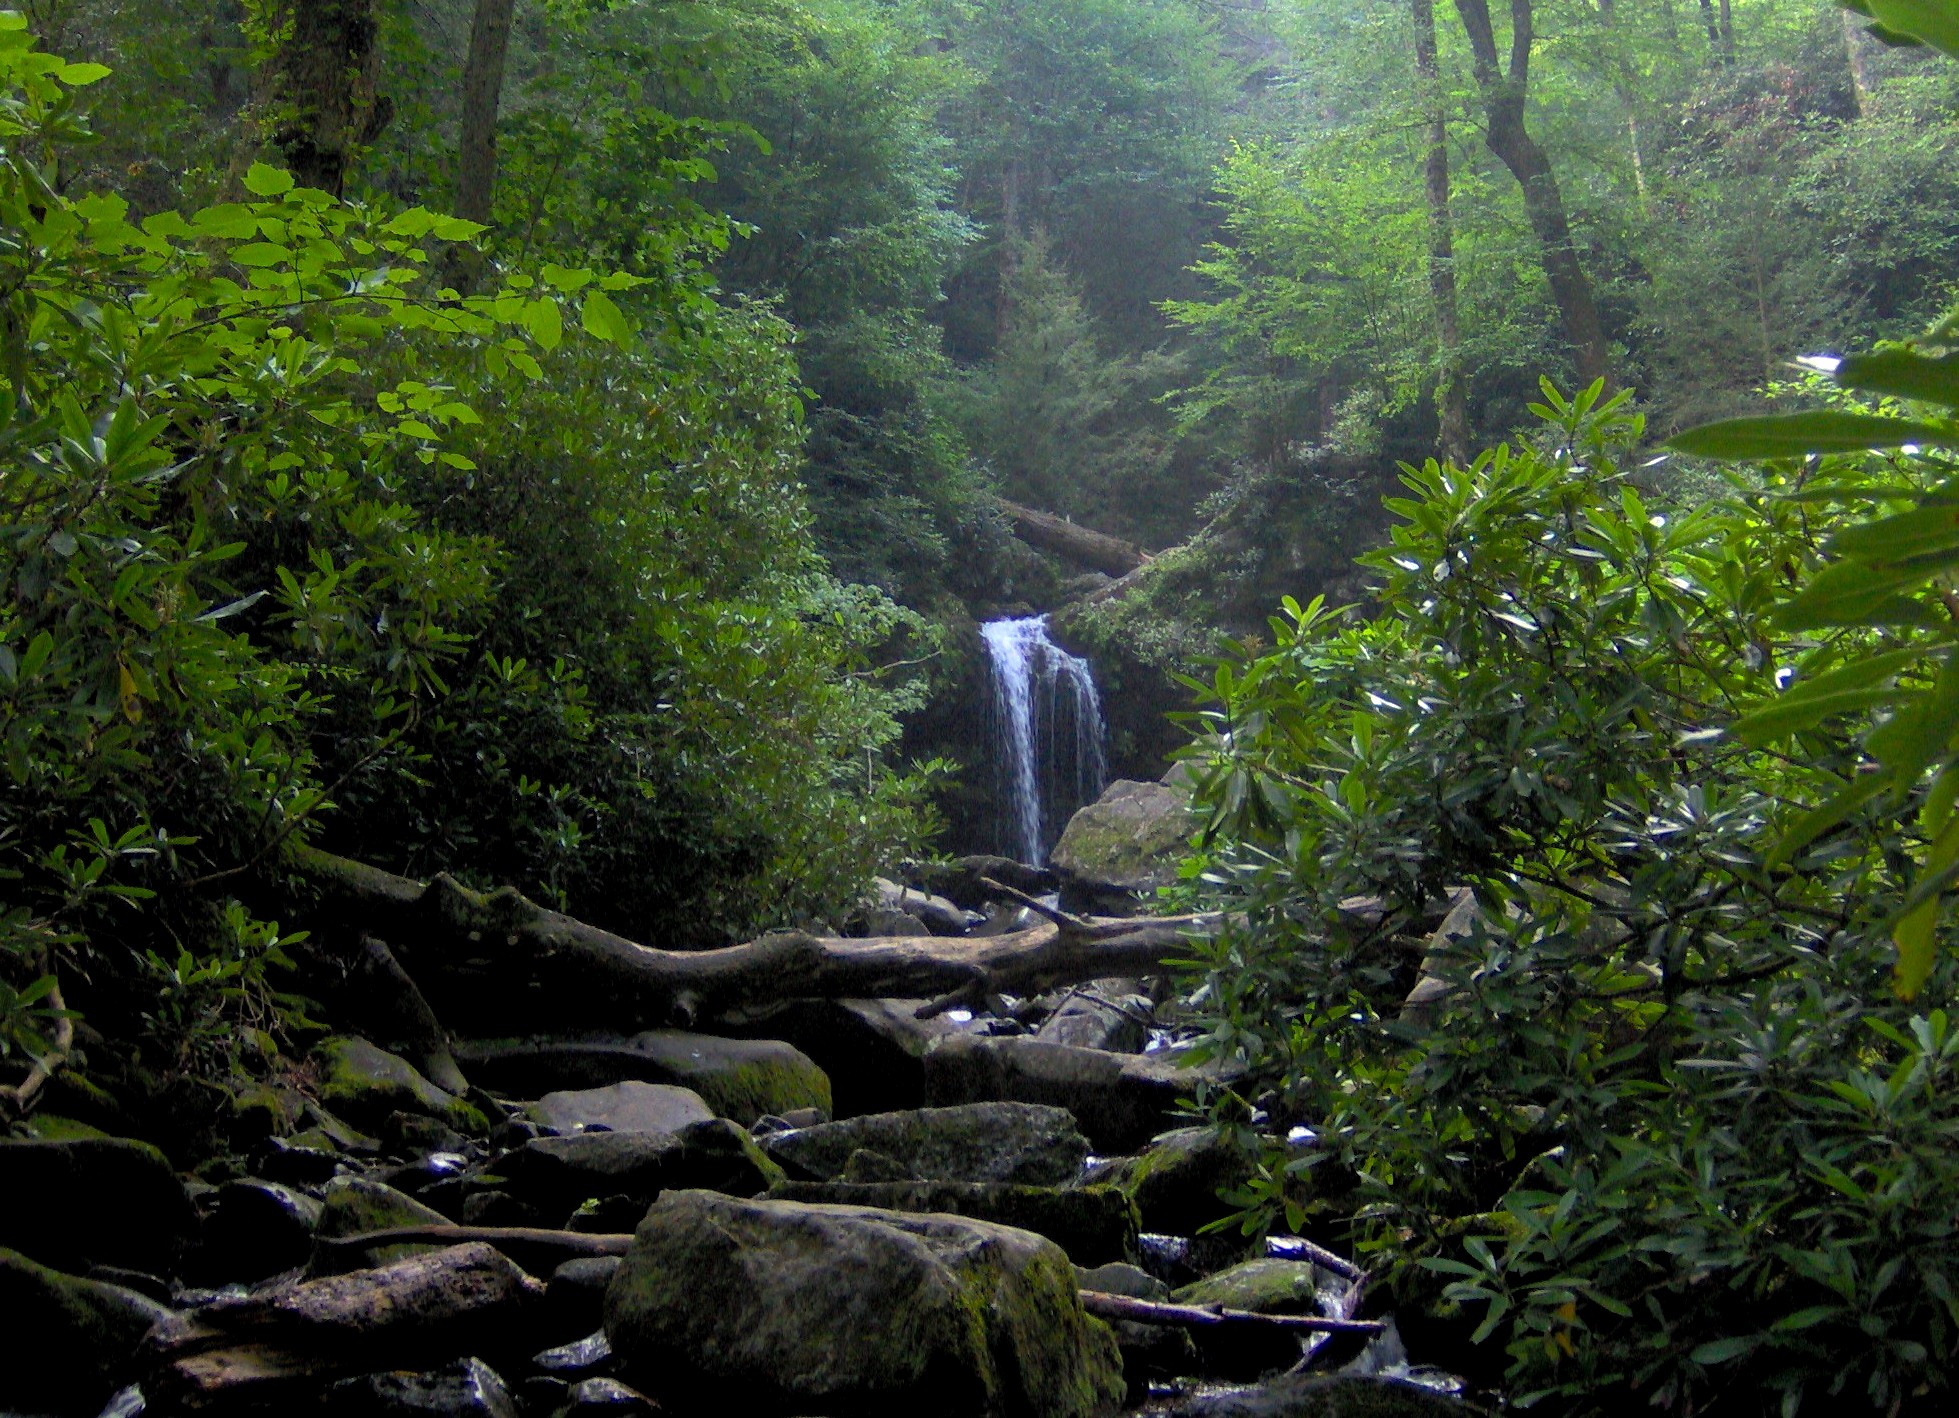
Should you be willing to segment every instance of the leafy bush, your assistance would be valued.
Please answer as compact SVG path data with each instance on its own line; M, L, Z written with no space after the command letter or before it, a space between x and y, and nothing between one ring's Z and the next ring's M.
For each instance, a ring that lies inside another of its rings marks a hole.
M1784 597L1821 582L1826 538L1847 522L1898 510L1944 462L1852 456L1734 479L1731 496L1690 510L1651 503L1626 469L1641 423L1596 387L1568 401L1548 392L1542 443L1410 472L1390 545L1365 559L1381 579L1367 618L1289 604L1272 649L1216 668L1193 752L1211 836L1202 884L1243 915L1198 956L1208 1049L1246 1070L1211 1102L1221 1122L1264 1139L1260 1177L1237 1198L1249 1223L1341 1228L1385 1270L1406 1311L1502 1343L1509 1391L1600 1410L1643 1399L1680 1411L1798 1411L1839 1394L1891 1411L1945 1390L1959 1321L1954 1227L1952 962L1935 957L1915 1002L1894 992L1892 931L1943 788L1920 771L1837 800L1867 778L1870 695L1840 699L1775 729L1774 709L1874 656L1909 706L1932 686L1908 627L1778 622Z

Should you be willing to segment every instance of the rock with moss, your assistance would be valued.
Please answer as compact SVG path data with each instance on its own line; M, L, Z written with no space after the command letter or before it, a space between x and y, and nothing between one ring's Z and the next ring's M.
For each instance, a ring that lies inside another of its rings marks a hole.
M745 1131L727 1119L692 1123L674 1132L594 1132L532 1139L497 1164L502 1187L520 1202L546 1216L561 1215L591 1199L624 1198L633 1203L633 1216L669 1189L699 1189L753 1197L785 1179L783 1172Z
M432 1117L461 1132L480 1136L488 1131L489 1123L478 1107L435 1086L407 1061L359 1037L345 1036L326 1039L314 1047L314 1056L322 1066L321 1102L361 1127L380 1128L396 1111Z
M1066 1107L1099 1153L1124 1153L1141 1146L1175 1122L1179 1103L1196 1093L1200 1075L1156 1056L1118 1054L1023 1036L963 1035L942 1040L925 1059L927 1100L936 1105L951 1105L992 1098Z
M1164 1133L1139 1155L1106 1158L1090 1170L1087 1180L1118 1186L1135 1200L1144 1231L1184 1236L1196 1235L1204 1226L1235 1211L1219 1194L1244 1185L1253 1176L1254 1164L1230 1139L1209 1128L1184 1128Z
M920 1181L1001 1182L1041 1186L1067 1185L1078 1181L1090 1147L1066 1109L1018 1102L977 1102L956 1106L874 1114L775 1134L761 1140L766 1150L794 1179L829 1182L842 1177L854 1154L865 1150L896 1162Z
M126 1378L144 1337L154 1325L173 1316L172 1311L134 1290L49 1269L12 1249L0 1250L0 1392L9 1409L58 1414L94 1414Z
M326 1185L315 1235L322 1240L402 1227L450 1224L448 1218L402 1191L370 1178L341 1175ZM361 1249L335 1247L319 1249L314 1262L314 1270L347 1269L384 1265L413 1255L440 1249L440 1245L402 1244Z
M1270 1257L1247 1261L1175 1290L1173 1297L1178 1303L1278 1314L1319 1314L1321 1294L1345 1288L1346 1282L1307 1261Z
M603 1088L626 1080L675 1085L698 1092L715 1114L749 1126L760 1118L813 1107L830 1117L833 1102L829 1078L808 1056L781 1040L728 1038L669 1030L653 1030L627 1038L496 1040L459 1045L457 1056L474 1080L507 1096L536 1097L546 1091Z
M1049 859L1061 883L1062 904L1071 909L1127 913L1135 911L1138 899L1174 883L1196 825L1184 793L1163 783L1116 780L1097 801L1074 813Z
M656 1398L694 1396L711 1387L725 1410L759 1415L929 1412L945 1418L1095 1418L1115 1413L1125 1393L1115 1341L1108 1328L1083 1313L1067 1257L1053 1243L1030 1233L963 1217L672 1192L649 1210L606 1297L605 1328L627 1378Z
M1111 1187L1058 1188L1010 1184L905 1180L866 1182L789 1182L770 1190L771 1199L856 1205L911 1212L935 1212L965 1216L1034 1232L1059 1244L1075 1264L1092 1266L1135 1259L1137 1252L1137 1224L1133 1206L1125 1195Z
M834 1115L845 1117L914 1108L924 1105L924 1056L938 1039L971 1026L954 1021L943 1012L926 1019L917 1018L924 999L787 1000L760 1012L736 1030L743 1035L785 1040L817 1063L829 1079L834 1092Z
M184 1186L161 1151L138 1140L87 1135L0 1140L0 1245L11 1246L45 1264L79 1271L94 1263L168 1274L196 1237L197 1219Z

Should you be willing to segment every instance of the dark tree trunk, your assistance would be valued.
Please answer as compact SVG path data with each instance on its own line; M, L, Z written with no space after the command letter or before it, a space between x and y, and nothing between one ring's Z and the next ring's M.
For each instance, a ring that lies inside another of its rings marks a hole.
M496 165L496 130L515 0L476 0L468 54L463 76L455 213L469 220L487 224L492 216Z
M392 113L392 103L378 92L380 49L375 0L285 0L267 8L265 22L276 42L267 75L272 141L298 183L341 196L348 171L359 152L381 132Z
M1469 433L1466 406L1466 387L1454 266L1446 117L1440 82L1433 0L1411 0L1416 72L1426 119L1424 181L1429 233L1428 272L1438 344L1438 380L1436 390L1439 450L1445 458L1465 463L1469 456Z
M1051 513L1023 506L1002 498L995 500L1012 522L1015 535L1028 544L1111 576L1122 576L1134 571L1149 559L1140 548L1119 538L1068 521Z
M1869 111L1871 92L1868 55L1865 45L1865 29L1861 19L1855 12L1845 9L1841 15L1848 70L1851 78L1853 98L1858 118L1866 117Z
M1487 145L1519 182L1528 221L1540 245L1541 259L1582 383L1609 378L1608 346L1592 289L1579 261L1555 174L1547 156L1528 131L1525 116L1533 26L1532 0L1511 0L1512 36L1507 74L1499 58L1487 0L1454 0L1472 49L1474 73L1485 111Z

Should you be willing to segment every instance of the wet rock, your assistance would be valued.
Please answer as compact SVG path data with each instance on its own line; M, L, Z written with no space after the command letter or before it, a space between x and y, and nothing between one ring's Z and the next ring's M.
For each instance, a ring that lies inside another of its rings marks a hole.
M1039 1186L1068 1185L1079 1178L1089 1148L1066 1109L1021 1103L990 1101L857 1117L762 1139L766 1152L797 1180L830 1181L840 1178L852 1154L863 1148L899 1162L919 1179L960 1182L1011 1182Z
M1000 1099L1068 1107L1097 1152L1118 1153L1134 1150L1171 1125L1179 1100L1195 1093L1200 1075L1151 1056L1114 1054L1026 1037L961 1035L942 1040L925 1059L927 1099L937 1106L987 1099Z
M1051 863L1058 878L1062 905L1072 910L1130 914L1137 910L1138 898L1175 883L1195 825L1184 793L1162 783L1121 780L1113 781L1096 803L1081 808L1071 819L1051 855Z
M363 1415L388 1415L394 1418L428 1415L432 1418L516 1418L520 1410L499 1375L480 1360L472 1356L431 1371L374 1373L336 1382L327 1390L325 1410L335 1418L359 1418Z
M199 1273L214 1279L255 1280L305 1264L311 1252L314 1234L323 1214L322 1202L291 1187L273 1182L250 1178L229 1182L220 1187L204 1219Z
M362 1127L380 1128L393 1113L405 1112L436 1119L458 1131L480 1136L488 1132L489 1122L476 1106L437 1087L405 1060L357 1037L345 1036L324 1040L313 1051L324 1072L319 1096L326 1105Z
M1139 1155L1109 1158L1090 1170L1087 1180L1119 1186L1135 1199L1144 1231L1189 1236L1235 1209L1218 1199L1221 1191L1241 1187L1253 1174L1253 1163L1227 1139L1208 1128L1184 1128L1165 1133Z
M255 1170L266 1179L286 1185L321 1185L334 1177L342 1166L338 1151L329 1146L304 1145L296 1140L275 1137L267 1139L255 1157Z
M1249 1391L1198 1396L1153 1412L1163 1418L1467 1418L1476 1411L1459 1400L1420 1385L1390 1378L1334 1375L1289 1377Z
M964 1028L942 1014L928 1019L917 1019L917 1012L927 1001L908 999L791 1000L731 1027L733 1032L784 1039L817 1063L832 1082L835 1117L847 1117L921 1107L925 1100L923 1057L938 1039Z
M663 1401L699 1393L707 1383L746 1414L927 1411L952 1418L1015 1414L1035 1418L1083 1418L1114 1413L1123 1392L1113 1335L1081 1311L1071 1270L1057 1246L1029 1233L958 1217L776 1201L744 1201L701 1191L667 1193L648 1213L606 1298L606 1328L627 1377Z
M468 1140L445 1121L408 1111L398 1111L389 1115L380 1126L380 1137L389 1155L411 1157L433 1153L454 1153L467 1148Z
M169 1273L197 1233L197 1219L185 1188L161 1152L147 1143L121 1138L78 1136L68 1138L0 1141L0 1246L13 1247L49 1266L77 1271L94 1262Z
M618 1132L674 1132L692 1123L711 1120L715 1115L698 1093L688 1088L629 1080L602 1088L550 1093L524 1109L527 1118L561 1135L597 1128Z
M639 1391L613 1378L600 1376L582 1380L570 1386L563 1406L556 1411L555 1418L599 1418L603 1415L611 1415L615 1418L632 1418L657 1412L659 1407Z
M1127 1198L1112 1188L1058 1188L996 1183L909 1181L859 1183L847 1182L791 1182L770 1190L770 1199L854 1205L909 1212L933 1212L964 1216L1034 1232L1058 1244L1076 1265L1094 1265L1135 1256L1137 1229L1133 1209Z
M923 922L915 916L901 910L876 904L859 907L845 927L845 934L861 937L895 937L899 938L928 937L935 933Z
M400 1227L448 1224L448 1217L389 1185L366 1177L342 1176L329 1183L324 1193L315 1235L328 1239ZM315 1262L315 1269L326 1270L382 1265L441 1248L432 1244L398 1244L365 1249L339 1248L323 1249Z
M560 1214L590 1198L624 1197L641 1209L668 1188L697 1188L751 1197L783 1179L782 1171L740 1127L724 1118L690 1124L676 1132L598 1132L534 1139L498 1164L505 1189L529 1206Z
M174 1312L132 1289L55 1271L9 1249L0 1248L0 1367L0 1392L8 1408L36 1412L94 1415L124 1381L146 1333Z
M584 1338L543 1351L532 1358L532 1367L569 1379L588 1375L610 1363L614 1355L607 1335L600 1329Z
M542 1091L601 1088L629 1080L678 1086L697 1092L715 1115L749 1125L762 1116L817 1106L829 1117L833 1105L829 1078L809 1057L782 1040L738 1039L676 1031L659 1030L615 1039L487 1041L458 1046L457 1055L474 1079L509 1096L530 1097Z

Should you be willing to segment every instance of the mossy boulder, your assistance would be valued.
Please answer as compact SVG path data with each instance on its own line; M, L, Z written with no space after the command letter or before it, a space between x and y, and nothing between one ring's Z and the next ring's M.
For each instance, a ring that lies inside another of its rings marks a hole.
M326 1185L315 1235L321 1239L331 1239L393 1228L450 1224L449 1218L395 1188L369 1178L340 1175ZM442 1249L438 1244L399 1244L356 1250L349 1248L321 1248L313 1266L316 1270L348 1269L384 1265L417 1254Z
M549 1090L595 1089L630 1080L675 1085L696 1091L716 1115L749 1126L762 1117L815 1108L830 1117L833 1103L829 1077L809 1057L782 1040L733 1038L657 1029L626 1038L497 1040L458 1045L457 1056L474 1080L509 1097L534 1098Z
M1074 813L1049 858L1061 884L1062 903L1070 909L1124 911L1134 910L1137 898L1174 883L1196 825L1184 793L1163 783L1118 779L1093 803Z
M97 1263L168 1274L195 1237L198 1223L185 1188L160 1150L134 1139L76 1135L42 1139L0 1140L0 1245L14 1247L45 1264L78 1271Z
M0 1389L8 1408L42 1413L92 1415L127 1377L129 1368L147 1331L174 1312L133 1290L52 1270L10 1249L0 1250Z
M1135 1259L1137 1251L1137 1224L1133 1205L1125 1195L1111 1187L1058 1188L1009 1184L905 1180L870 1182L788 1182L769 1191L770 1199L855 1205L910 1212L934 1212L965 1216L1034 1232L1058 1244L1075 1264L1090 1266Z
M1267 1257L1247 1261L1175 1290L1173 1297L1178 1303L1211 1306L1275 1314L1318 1314L1320 1294L1330 1288L1345 1289L1346 1282L1305 1261Z
M765 1149L794 1179L831 1182L842 1177L853 1155L863 1150L891 1160L921 1181L1005 1182L1039 1186L1069 1185L1079 1180L1089 1147L1066 1109L1018 1102L976 1102L954 1107L929 1108L863 1116L772 1135L761 1140Z
M1220 1199L1219 1192L1243 1186L1252 1176L1255 1164L1227 1138L1208 1128L1183 1128L1164 1133L1139 1155L1107 1158L1090 1171L1088 1180L1118 1186L1135 1200L1144 1232L1194 1236L1206 1225L1231 1213L1235 1209Z
M821 1412L876 1414L931 1413L949 1418L1097 1418L1115 1413L1125 1393L1113 1334L1081 1310L1072 1270L1058 1246L1031 1233L962 1217L729 1197L692 1191L668 1193L649 1210L606 1296L605 1328L627 1378L657 1398L678 1399L713 1391L722 1410L767 1415Z
M393 1113L404 1112L433 1118L462 1133L487 1134L489 1123L478 1107L437 1087L404 1059L356 1036L331 1037L315 1046L314 1055L322 1066L321 1102L361 1127L380 1128Z

